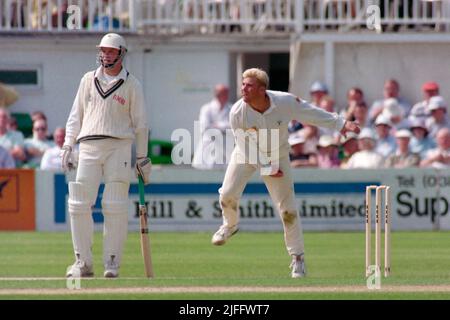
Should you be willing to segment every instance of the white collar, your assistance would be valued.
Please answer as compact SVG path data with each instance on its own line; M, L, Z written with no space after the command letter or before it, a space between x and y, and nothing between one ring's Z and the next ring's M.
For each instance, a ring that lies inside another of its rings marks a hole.
M268 95L270 106L269 104L269 108L262 114L268 114L274 111L277 107L278 106L274 103L272 94L270 94L267 90L266 93L267 97Z
M105 77L104 73L103 66L100 66L95 70L94 77L104 82L108 82ZM118 75L114 76L113 76L115 81L119 80L121 79L125 81L127 77L128 72L127 71L123 66L122 68Z
M260 114L261 115L266 115L274 111L277 107L275 103L274 103L271 95L266 91L266 95L268 96L269 100L269 108L267 109L262 113L261 113L253 108L249 105L247 106L255 112Z

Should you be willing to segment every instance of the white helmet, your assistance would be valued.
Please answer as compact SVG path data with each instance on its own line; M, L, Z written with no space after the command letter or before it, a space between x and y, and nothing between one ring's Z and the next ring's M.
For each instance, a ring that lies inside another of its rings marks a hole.
M126 43L123 37L115 33L108 33L102 38L100 44L96 48L113 48L119 50L119 54L113 63L109 64L104 63L101 50L99 49L98 60L104 68L111 68L115 66L118 61L123 59L127 51Z
M119 50L123 49L127 50L126 42L125 41L123 37L118 34L114 33L107 33L101 40L100 44L96 46L99 48L102 47L114 48Z

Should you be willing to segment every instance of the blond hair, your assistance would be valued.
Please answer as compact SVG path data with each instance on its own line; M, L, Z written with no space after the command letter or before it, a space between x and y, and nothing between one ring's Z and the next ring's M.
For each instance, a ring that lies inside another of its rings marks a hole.
M259 84L267 88L268 88L269 84L269 78L267 74L264 70L257 68L252 68L245 70L242 75L242 79L247 78L252 77L250 78L255 78Z

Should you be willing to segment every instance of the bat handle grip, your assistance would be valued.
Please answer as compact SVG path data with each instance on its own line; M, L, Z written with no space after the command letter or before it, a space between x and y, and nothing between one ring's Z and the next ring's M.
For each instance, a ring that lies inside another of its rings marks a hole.
M144 185L142 177L139 175L138 174L139 188L139 197L140 205L145 205L145 198Z

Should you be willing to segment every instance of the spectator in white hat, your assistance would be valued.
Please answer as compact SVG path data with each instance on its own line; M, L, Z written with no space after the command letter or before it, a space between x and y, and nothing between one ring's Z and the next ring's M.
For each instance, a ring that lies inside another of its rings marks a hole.
M412 136L410 142L410 146L411 152L419 154L422 159L425 157L428 151L435 148L436 144L434 140L428 134L428 130L425 124L425 119L421 118L417 118L412 120L410 126L410 131L412 132Z
M319 140L317 148L318 150L317 160L318 162L318 167L327 169L332 168L338 168L340 165L339 154L339 150L334 138L329 135L322 135Z
M375 122L375 128L378 136L377 143L375 150L385 158L394 153L397 147L395 138L391 135L392 123L389 119L382 114L380 114L377 118Z
M442 128L450 128L450 120L447 114L447 104L441 96L435 96L431 98L428 105L428 108L430 115L426 120L425 124L429 132L429 135L434 138L439 130Z
M412 135L410 131L406 129L403 129L396 132L395 136L397 141L397 149L395 153L386 158L385 167L400 168L415 167L420 164L420 156L416 153L412 153L410 150L409 145Z
M405 115L404 111L400 105L399 104L397 99L393 98L389 98L389 99L384 100L384 104L383 110L380 115L382 115L391 121L393 129L394 128L404 128L408 126L405 122Z
M358 139L358 135L354 133L350 132L345 136L341 136L340 140L341 146L341 156L340 158L341 168L345 168L347 165L348 161L351 157L354 154L359 151Z
M320 81L316 81L311 85L310 89L311 103L316 106L320 106L320 103L323 97L328 94L328 89L326 85L322 82Z
M450 169L450 128L443 128L438 131L436 136L437 148L428 151L426 158L421 161L420 166L423 167L431 167L439 169Z
M368 128L363 128L360 133L358 137L358 142L360 151L356 152L349 160L346 167L347 169L358 168L363 169L367 169L382 168L384 160L383 156L375 151L376 140L377 138L375 133L372 129Z
M289 136L288 141L291 147L290 154L289 153L291 167L297 168L300 167L317 167L317 157L315 153L307 153L304 151L304 147L306 140L304 136L301 132L297 131Z
M384 101L391 98L396 98L406 117L410 113L411 106L406 100L399 95L400 91L400 86L398 82L394 79L389 79L385 81L383 89L383 99L376 100L372 105L369 111L370 113L370 118L373 122L383 110Z

